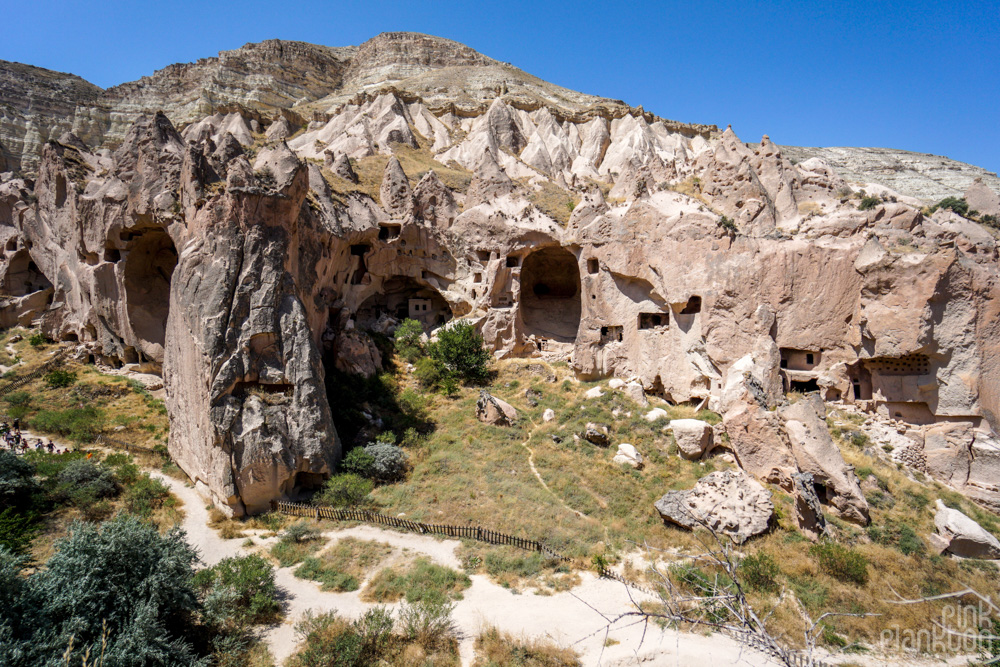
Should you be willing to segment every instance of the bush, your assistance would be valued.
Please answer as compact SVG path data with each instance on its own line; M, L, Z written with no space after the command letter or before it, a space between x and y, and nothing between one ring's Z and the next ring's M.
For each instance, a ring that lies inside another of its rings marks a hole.
M858 206L858 210L869 210L874 208L882 203L882 201L880 198L873 196L864 196Z
M1000 229L1000 220L997 215L993 214L983 214L979 220L980 223L992 228L996 229Z
M814 545L810 548L810 552L818 561L821 570L842 582L863 585L868 582L867 559L857 551L833 542L827 542Z
M288 526L281 534L281 541L291 543L300 543L313 540L319 537L319 531L303 521L299 521Z
M724 215L719 218L717 222L718 226L730 234L738 234L738 227L733 219Z
M44 568L24 579L16 591L4 590L6 612L13 612L22 629L7 637L13 640L4 648L23 657L19 664L31 665L80 664L85 653L105 655L105 665L204 665L185 638L191 633L191 616L198 604L192 580L197 554L184 540L178 529L161 536L157 529L125 514L98 527L87 524L73 524L69 536L57 543L55 552ZM107 647L101 647L102 635L107 636ZM66 650L72 635L73 651Z
M917 555L925 553L925 545L916 533L909 525L888 521L884 526L880 527L873 524L868 527L867 534L876 543L897 548L903 555Z
M11 407L30 407L33 397L29 392L23 390L10 393L4 399Z
M389 442L378 441L364 446L364 452L372 458L371 473L373 478L381 482L390 482L402 479L405 474L407 459L405 452L399 447Z
M431 650L454 636L455 628L451 615L455 606L442 599L431 601L422 601L412 604L403 603L399 610L399 620L402 634L408 639L416 642L426 649Z
M64 410L43 410L36 414L31 421L32 427L42 432L53 433L68 437L75 441L84 443L93 441L103 429L105 419L103 411L93 406L88 406L83 408L72 408Z
M231 631L245 626L269 622L275 619L280 609L277 597L273 567L260 555L227 557L214 566L198 573L195 578L195 584L203 594L203 614L208 624L217 628Z
M414 376L422 386L431 389L436 388L442 381L446 374L444 366L439 360L429 357L424 357L417 360L415 364Z
M351 473L343 473L331 477L325 484L320 492L313 498L316 502L337 507L352 507L364 503L374 487L372 481Z
M963 217L968 217L969 213L969 207L967 202L964 198L948 197L939 202L934 208L933 210L944 209L949 209Z
M384 568L372 578L366 590L366 595L379 602L391 602L404 597L408 603L446 601L450 598L461 599L461 591L470 586L472 582L467 575L447 567L436 564L424 557L420 557L405 571L401 572L393 568Z
M468 382L483 383L489 379L489 368L490 354L485 348L482 336L476 332L474 326L466 322L460 321L445 327L438 333L437 341L431 348L431 355L440 362L448 372Z
M780 574L780 570L774 558L765 553L749 555L740 563L738 571L746 585L754 590L772 593L777 592L780 588L775 578Z
M351 473L363 477L372 477L373 473L373 468L375 461L374 457L361 447L354 447L341 462L341 470L347 473Z
M0 509L13 508L25 508L31 499L40 489L34 480L36 469L30 462L21 458L9 451L0 450Z
M11 506L0 511L0 552L4 548L13 554L25 554L39 528L38 523L39 516L34 511L20 512Z
M147 474L143 473L135 483L125 492L125 506L128 511L140 517L148 517L154 509L162 507L169 495L169 489L160 480L152 478Z
M39 348L51 342L43 333L38 333L31 335L28 339L29 344L36 348Z
M295 572L296 577L317 581L322 584L322 590L330 590L338 592L348 592L358 590L360 583L357 578L350 574L326 567L321 560L315 557L307 557Z
M410 363L413 363L424 354L423 344L421 339L424 334L422 326L418 321L411 319L404 319L402 323L398 326L394 334L394 344L396 352Z
M302 648L285 663L290 667L362 667L361 657L363 648L363 640L351 624L337 616L336 612L329 612L314 616L310 612L306 612L304 619L295 625L296 634L302 638Z
M115 497L120 492L114 472L87 459L80 459L67 464L58 475L59 492L73 497L90 495L96 499Z
M56 369L45 375L45 383L51 388L64 388L72 385L77 381L77 377L76 373L60 369Z

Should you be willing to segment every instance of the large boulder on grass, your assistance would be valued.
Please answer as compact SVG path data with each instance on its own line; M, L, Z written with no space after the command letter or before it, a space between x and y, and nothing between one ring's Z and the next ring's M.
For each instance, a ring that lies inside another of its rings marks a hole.
M511 426L516 422L518 414L515 408L508 403L492 395L485 390L481 390L479 398L476 405L476 416L480 421L491 424L501 426Z
M702 478L692 489L680 491L670 491L653 505L665 522L689 529L701 526L721 535L727 535L739 543L766 531L774 512L774 507L767 489L741 470L713 472Z
M675 440L678 446L680 456L689 460L697 460L707 451L711 448L713 437L713 431L711 425L704 421L696 419L679 419L670 421L669 427L672 431Z
M1000 559L1000 540L980 526L977 522L958 510L947 507L939 498L936 502L935 526L938 532L930 537L933 544L941 551L946 551L960 557L982 559Z

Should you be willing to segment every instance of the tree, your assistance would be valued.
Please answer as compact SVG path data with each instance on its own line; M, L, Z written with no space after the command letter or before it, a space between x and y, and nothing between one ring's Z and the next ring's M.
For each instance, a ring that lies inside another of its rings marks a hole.
M0 663L10 667L65 664L62 658L67 651L71 662L78 665L89 648L91 656L104 654L107 666L138 667L145 665L177 666L204 665L184 637L191 632L191 617L199 605L192 582L197 554L184 540L183 532L176 529L162 536L152 527L129 515L122 515L98 527L81 523L74 524L69 536L56 544L57 550L44 569L24 579L16 590L4 590L4 605L0 612ZM19 566L10 554L0 550L0 583L7 583ZM19 627L21 632L4 632Z
M394 341L396 352L411 363L415 362L420 356L424 354L424 349L422 339L424 332L422 326L418 321L411 319L404 319L402 323L398 326L394 334Z
M449 373L461 378L468 382L483 383L489 379L489 369L490 353L485 349L483 338L470 323L459 321L442 329L438 334L438 339L431 349L431 356L442 364Z

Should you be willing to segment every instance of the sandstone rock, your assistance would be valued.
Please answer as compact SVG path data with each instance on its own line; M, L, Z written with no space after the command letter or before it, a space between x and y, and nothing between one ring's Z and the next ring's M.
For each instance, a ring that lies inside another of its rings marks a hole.
M693 419L680 419L671 421L669 425L678 446L679 455L690 460L697 460L712 447L713 434L711 425L701 420Z
M551 408L547 408L543 413L542 417L544 422L550 422L555 419L555 412Z
M626 382L619 378L612 378L608 383L608 387L613 390L619 389L625 386Z
M791 474L799 471L781 421L776 414L763 409L755 402L735 405L723 416L723 422L730 439L729 445L742 469L758 478L780 485L787 489L791 489Z
M641 384L633 381L626 384L623 390L632 400L641 406L645 407L649 405L648 399L646 398L644 390Z
M614 463L627 465L639 469L643 467L643 459L640 453L631 444L625 443L620 443L616 454L612 459Z
M604 394L600 386L596 386L584 392L584 397L588 399L593 399L602 397Z
M767 530L774 508L768 491L760 484L741 471L718 471L702 477L691 490L669 492L654 504L663 520L688 529L704 526L719 534L728 536L740 543Z
M272 122L265 133L265 137L268 142L282 141L290 137L293 133L293 129L288 121L284 116L281 116Z
M585 440L600 447L606 447L610 446L610 438L608 426L602 424L586 423L584 432L580 436Z
M792 473L793 482L797 524L802 532L810 539L814 541L826 533L826 523L820 500L816 493L814 485L814 476L810 473Z
M382 370L382 357L373 340L366 334L353 330L340 332L334 341L335 357L335 365L337 369L349 374L370 377Z
M843 519L866 526L869 521L869 508L852 468L846 464L831 437L825 421L825 410L822 400L816 395L811 395L779 410L799 471L813 475L813 485L822 485L826 497L821 499L831 505L833 510Z
M650 422L654 422L660 419L665 419L669 417L668 413L664 409L660 408L654 408L644 415L644 419Z
M502 400L492 395L485 390L481 390L479 398L476 405L476 415L479 420L487 423L499 426L512 426L516 421L518 417L518 413L514 407Z
M967 558L990 559L1000 559L1000 540L985 530L980 525L960 511L948 508L939 498L936 503L935 525L937 530L936 541L940 544L947 544L945 550L957 556Z
M383 207L393 217L404 217L410 214L413 209L412 195L408 180L397 158L392 157L386 165L380 190L380 197Z
M349 159L347 155L343 153L338 154L335 159L328 150L326 154L329 161L329 167L334 174L349 182L357 184L359 181L358 177L354 171Z
M996 191L984 183L982 177L978 177L967 189L964 196L971 210L976 210L981 214L1000 215L1000 194Z

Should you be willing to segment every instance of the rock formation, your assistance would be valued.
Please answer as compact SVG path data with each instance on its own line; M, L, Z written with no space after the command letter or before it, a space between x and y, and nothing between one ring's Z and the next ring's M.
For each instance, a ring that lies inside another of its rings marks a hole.
M508 403L492 395L485 390L482 390L476 405L476 415L479 420L487 423L499 426L512 426L516 421L518 416L515 408Z
M811 473L819 501L844 518L864 524L868 511L854 477L823 429L823 401L848 405L902 431L914 465L980 501L1000 505L1000 441L995 434L1000 407L998 245L989 230L946 209L927 215L899 192L862 212L840 174L817 157L795 163L794 151L765 140L751 147L730 131L669 121L625 104L558 88L445 39L391 32L359 47L333 49L275 40L245 47L102 92L71 76L11 65L0 66L0 102L10 103L0 130L5 162L20 172L0 176L0 323L37 323L54 339L74 342L93 360L163 374L171 423L170 450L179 464L220 507L249 513L324 480L341 454L324 382L335 372L374 373L382 360L368 332L388 335L403 318L419 320L427 334L457 316L475 325L496 357L535 356L568 361L581 379L630 378L619 387L641 405L648 396L720 411L733 455L748 473L793 491L793 474ZM31 110L9 100L29 89L40 91ZM785 406L787 390L819 396ZM598 427L590 434L604 447L612 443ZM655 407L646 418L667 417Z
M767 530L774 508L769 492L758 482L741 471L718 471L702 477L692 489L684 491L670 491L655 503L655 508L665 521L689 529L705 527L723 535L729 536L740 543Z
M1000 559L1000 541L961 511L949 508L939 499L936 503L935 525L937 532L930 537L939 552L946 551L959 557L982 559Z

